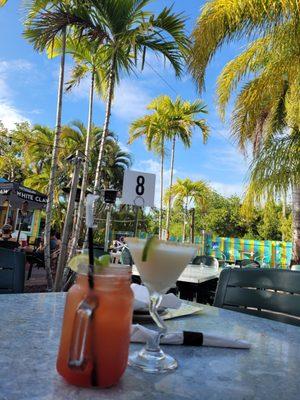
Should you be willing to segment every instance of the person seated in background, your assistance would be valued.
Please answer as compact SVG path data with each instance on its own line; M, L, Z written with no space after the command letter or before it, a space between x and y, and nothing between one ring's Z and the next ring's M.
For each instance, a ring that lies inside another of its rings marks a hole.
M5 224L2 228L2 234L0 238L0 247L2 248L15 249L19 247L20 246L18 242L13 238L12 237L12 226L8 224Z
M45 248L43 239L42 239L37 249L35 249L35 250L30 247L29 246L25 248L26 253L31 253L41 260L44 260L44 250ZM55 229L51 229L50 238L50 251L51 253L55 251L60 249L61 245L61 240L57 238Z

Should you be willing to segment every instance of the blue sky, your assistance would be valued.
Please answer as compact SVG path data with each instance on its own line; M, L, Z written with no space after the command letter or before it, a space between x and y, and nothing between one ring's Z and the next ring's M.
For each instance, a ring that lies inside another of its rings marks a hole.
M59 60L48 60L45 55L36 53L22 37L22 15L20 11L20 1L11 0L0 12L0 119L9 127L22 120L53 126L55 121L57 86ZM203 145L200 132L196 130L191 149L187 150L178 144L175 163L175 175L181 178L204 179L223 195L242 194L248 165L230 138L228 127L219 120L215 105L215 91L216 79L223 66L241 50L241 44L236 43L225 47L217 55L208 68L206 82L206 92L201 95L208 108L207 120L211 129L211 135L207 144ZM174 98L176 94L187 100L194 100L200 97L191 77L187 74L180 80L176 79L170 67L164 65L162 61L151 55L147 61L152 67L146 66L144 71L136 76L125 76L117 89L112 114L111 129L117 133L123 146L133 153L135 169L159 174L159 161L153 154L146 151L142 139L131 146L127 147L128 127L132 121L146 112L146 105L158 95L167 94ZM86 122L87 116L89 81L83 81L80 87L64 97L63 123L68 123L76 119ZM174 9L183 13L188 17L187 30L191 31L205 1L197 0L155 0L150 8L157 12L164 6L174 4ZM104 115L104 104L97 99L94 112L94 122L102 126ZM67 58L67 76L72 68L72 60ZM168 184L169 160L167 160L165 185ZM160 74L168 85L155 73L153 69Z

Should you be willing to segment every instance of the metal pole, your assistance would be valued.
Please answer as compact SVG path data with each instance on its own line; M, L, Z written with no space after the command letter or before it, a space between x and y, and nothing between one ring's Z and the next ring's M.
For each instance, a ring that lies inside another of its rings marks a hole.
M105 232L104 249L105 253L106 252L108 251L109 239L110 228L111 218L111 212L112 206L110 203L107 207L106 225Z
M205 255L205 230L202 230L202 255Z
M195 209L193 209L195 208L191 209L191 240L194 245L195 239L194 233L195 231Z
M79 155L79 153L77 150L75 158L75 166L72 181L69 199L66 216L65 218L60 251L55 279L54 287L54 291L61 291L62 285L62 281L63 273L65 266L68 248L68 244L71 231L71 228L73 224L73 216L78 183L80 170L82 159Z
M7 224L9 213L10 204L8 201L7 209L6 213L5 220L4 224Z
M137 237L138 231L138 222L139 210L139 206L134 206L135 208L135 212L134 227L134 236Z

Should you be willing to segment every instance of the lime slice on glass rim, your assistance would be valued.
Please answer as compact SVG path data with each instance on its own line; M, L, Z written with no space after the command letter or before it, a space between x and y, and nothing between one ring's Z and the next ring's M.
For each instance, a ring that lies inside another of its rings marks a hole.
M73 257L68 264L68 267L73 271L77 273L88 273L89 257L87 254L80 254ZM95 273L99 273L103 270L102 269L108 266L110 262L110 256L108 255L104 255L99 258L95 258L94 261L94 271Z
M146 262L149 257L149 254L152 252L156 245L158 240L156 236L150 236L152 237L148 237L145 244L142 255L142 262Z

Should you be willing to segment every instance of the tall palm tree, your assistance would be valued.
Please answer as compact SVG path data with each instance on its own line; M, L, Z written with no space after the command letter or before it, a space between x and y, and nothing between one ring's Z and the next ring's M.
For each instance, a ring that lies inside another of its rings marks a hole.
M119 79L121 71L129 72L136 67L137 61L141 58L143 68L148 50L162 54L170 63L175 71L176 75L180 75L182 71L185 57L189 48L190 42L184 31L185 19L181 14L174 13L171 8L164 8L157 16L145 9L152 0L92 0L83 3L78 0L73 0L72 5L61 5L59 11L47 12L39 16L31 26L30 36L38 37L38 46L49 43L49 39L53 39L58 33L67 26L71 26L79 37L86 36L91 40L98 43L104 53L106 61L109 66L107 73L108 90L102 139L100 145L94 188L95 192L99 190L101 175L101 169L105 140L108 133L113 95L115 86Z
M58 88L57 107L55 129L55 135L53 145L51 166L48 190L48 198L46 210L46 218L44 240L45 247L44 251L46 272L47 272L47 281L48 289L52 288L53 282L51 271L50 236L52 211L54 198L55 182L57 173L58 151L61 133L62 111L62 106L65 66L66 44L66 34L67 36L66 26L61 29L62 51L60 65ZM69 0L61 1L55 0L51 1L43 0L29 2L27 17L25 21L25 27L24 36L33 44L35 49L39 51L44 51L49 46L54 44L53 38L49 37L44 44L40 44L38 36L34 34L32 29L35 20L39 18L46 13L50 13L57 12L57 5L61 3L69 4Z
M156 100L148 105L147 109L155 111L152 113L144 116L138 119L131 124L130 129L130 135L128 143L131 144L137 139L143 136L145 139L145 143L148 150L150 151L152 150L160 155L160 199L159 222L159 238L163 237L162 236L163 204L164 178L164 171L165 149L165 141L169 132L165 130L166 126L163 120L156 110Z
M170 173L170 182L169 189L171 189L173 184L174 167L175 151L176 141L180 140L187 149L191 146L191 141L194 127L198 127L202 131L203 137L203 141L205 142L208 136L209 130L205 120L197 118L199 113L207 113L206 108L202 101L198 100L194 101L195 102L184 101L179 97L174 101L168 96L162 96L157 99L157 106L156 110L165 125L164 131L168 133L168 137L172 142ZM171 214L171 196L168 201L166 221L166 231L167 239L169 236L169 230Z
M208 185L203 181L198 181L194 182L187 178L185 179L177 179L176 183L166 192L166 200L173 197L176 203L182 206L184 215L183 228L182 241L185 242L186 236L186 228L188 221L188 214L190 205L195 205L202 209L204 209L209 199L210 193L210 189Z
M200 113L206 113L206 109L201 101L190 102L184 101L179 97L174 101L168 96L159 96L150 103L147 108L153 112L133 122L130 129L130 135L129 144L141 136L145 136L146 144L149 150L156 149L161 157L160 186L160 223L159 236L162 237L162 217L164 184L163 186L165 146L165 140L171 140L172 144L170 178L170 188L172 187L173 181L175 152L176 140L181 140L185 147L189 148L191 144L192 135L194 127L199 127L203 134L204 142L208 135L208 127L203 119L198 119L197 116ZM171 197L168 202L166 229L168 238L169 233L171 202Z
M90 158L92 141L91 132L93 128L93 112L94 94L95 88L101 96L105 93L106 87L105 70L103 56L103 52L99 51L97 44L89 42L86 38L83 38L79 41L72 37L68 37L66 46L68 53L72 54L75 61L75 66L73 69L70 81L67 84L67 90L71 90L74 86L79 84L81 80L89 74L90 76L90 87L89 102L88 119L86 139L84 152L85 160L83 168L80 199L78 207L76 222L73 232L73 244L72 249L74 249L78 242L83 220L85 199L88 181L89 168L91 164Z
M194 50L191 62L191 68L201 90L203 88L205 71L209 62L216 52L226 41L235 39L243 35L256 38L245 51L228 64L224 69L219 79L218 92L220 111L223 116L231 94L238 86L240 82L244 83L236 99L232 115L232 130L241 148L245 149L247 143L252 143L254 152L254 162L260 163L261 153L274 149L271 144L276 146L277 134L288 133L293 137L295 131L299 131L300 123L299 103L300 77L299 45L300 25L300 15L299 4L297 0L286 1L282 0L271 1L267 0L246 0L242 3L237 1L225 3L220 0L214 0L207 3L203 10L194 33ZM298 237L294 234L294 249L300 238L300 232L297 228L297 216L294 212L294 233L298 233ZM298 183L293 182L293 192L298 194ZM254 179L250 185L253 189L255 183L260 187L258 181ZM278 181L284 190L285 183ZM294 209L299 207L299 203L293 205ZM294 196L294 201L299 201L298 196Z

